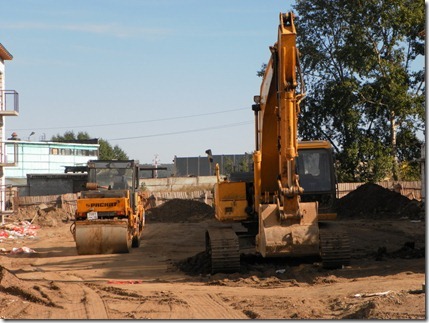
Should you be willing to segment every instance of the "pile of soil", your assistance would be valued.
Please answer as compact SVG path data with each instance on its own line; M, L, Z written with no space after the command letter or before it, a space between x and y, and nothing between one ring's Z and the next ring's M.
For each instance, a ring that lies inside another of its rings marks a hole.
M11 220L16 221L28 221L34 224L39 225L43 227L55 227L62 224L73 220L74 216L63 209L52 206L48 207L49 206L43 205L37 205L22 207L19 208L17 213L10 217Z
M375 255L375 260L379 261L388 258L412 259L423 258L425 257L425 247L416 247L415 241L407 241L402 247L397 250L389 253L386 247L379 247Z
M205 275L210 274L211 270L210 265L210 258L208 254L204 251L173 264L174 266L180 270L188 275L192 276Z
M5 293L8 295L13 295L26 301L31 302L42 304L48 306L56 306L42 290L40 286L36 284L22 280L17 277L12 273L6 269L0 266L0 293Z
M200 222L205 220L214 218L214 209L210 206L204 203L198 201L182 199L172 199L157 207L149 209L146 213L146 222L168 222L172 223L195 222Z
M374 218L399 218L404 217L412 219L420 218L423 211L418 201L416 200L411 200L401 194L382 187L382 186L376 184L369 183L362 185L339 200L337 212L340 218L354 218L358 217L365 218L369 217Z

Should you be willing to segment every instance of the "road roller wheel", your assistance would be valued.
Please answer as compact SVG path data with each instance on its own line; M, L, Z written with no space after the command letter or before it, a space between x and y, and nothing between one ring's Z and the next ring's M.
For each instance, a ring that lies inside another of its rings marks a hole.
M89 221L75 221L75 238L77 251L79 255L98 254L128 253L130 251L132 238L128 230L128 221L95 220Z

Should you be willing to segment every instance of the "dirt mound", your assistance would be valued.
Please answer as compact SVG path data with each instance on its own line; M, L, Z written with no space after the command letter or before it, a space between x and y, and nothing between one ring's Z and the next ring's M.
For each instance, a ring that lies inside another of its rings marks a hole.
M422 211L418 201L409 199L401 194L382 187L382 186L376 184L369 183L362 185L342 198L338 202L338 213L339 217L346 218L362 217L381 218L385 217L394 218L407 217L412 219L415 218L419 218Z
M386 292L384 296L375 296L370 299L357 297L346 300L337 301L337 303L333 305L334 308L338 307L345 311L337 318L349 320L356 319L380 319L384 320L389 319L400 319L404 320L415 319L422 319L411 310L416 302L416 298L412 298L410 294L416 294L416 292L411 290L409 291ZM404 312L398 311L398 304L404 305L410 309L408 312Z
M387 257L393 258L410 259L425 258L425 247L416 247L415 242L413 241L408 241L400 248L392 252L388 252L387 247L379 247L375 255L375 260L379 261L383 260Z
M204 203L192 200L182 199L172 199L157 207L151 209L147 211L146 216L146 220L149 222L168 222L172 223L183 222L198 222L213 218L214 216L214 211L212 207Z
M206 275L210 273L210 259L208 254L204 251L176 263L175 266L180 270L191 276Z
M41 286L20 279L6 269L0 266L0 293L5 293L9 295L13 295L30 302L38 303L43 305L56 307L56 305L52 302L47 294L43 292L43 288Z
M23 207L18 208L18 213L10 217L13 221L31 221L32 224L36 224L41 226L50 227L55 227L62 224L73 220L74 216L63 209L52 206L47 206L44 204L39 205L35 205Z

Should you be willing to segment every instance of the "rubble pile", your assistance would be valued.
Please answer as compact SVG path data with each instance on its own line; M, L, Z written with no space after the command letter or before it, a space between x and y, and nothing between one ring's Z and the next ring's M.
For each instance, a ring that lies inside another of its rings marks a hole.
M19 221L21 222L8 223L4 223L0 225L0 254L11 254L9 255L35 253L35 251L25 246L21 247L13 247L11 250L8 246L7 250L4 246L10 245L10 243L15 244L18 240L20 244L23 240L31 239L35 239L37 236L37 232L40 228L40 225L35 225L27 221Z

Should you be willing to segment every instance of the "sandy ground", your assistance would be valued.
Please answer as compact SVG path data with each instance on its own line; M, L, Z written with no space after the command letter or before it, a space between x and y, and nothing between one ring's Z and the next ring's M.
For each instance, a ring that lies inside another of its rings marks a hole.
M421 287L425 281L425 220L396 219L350 219L337 221L349 231L353 253L351 265L343 269L325 270L320 267L319 259L263 259L257 256L242 255L242 269L241 273L208 275L202 268L205 228L216 221L210 216L182 215L181 219L164 217L161 222L150 216L144 230L140 247L131 250L129 254L82 256L77 255L73 238L69 230L70 224L60 221L54 226L41 226L35 239L28 237L16 240L3 239L0 248L28 247L37 252L16 254L5 253L0 255L0 317L4 319L353 319L426 319L425 294Z

